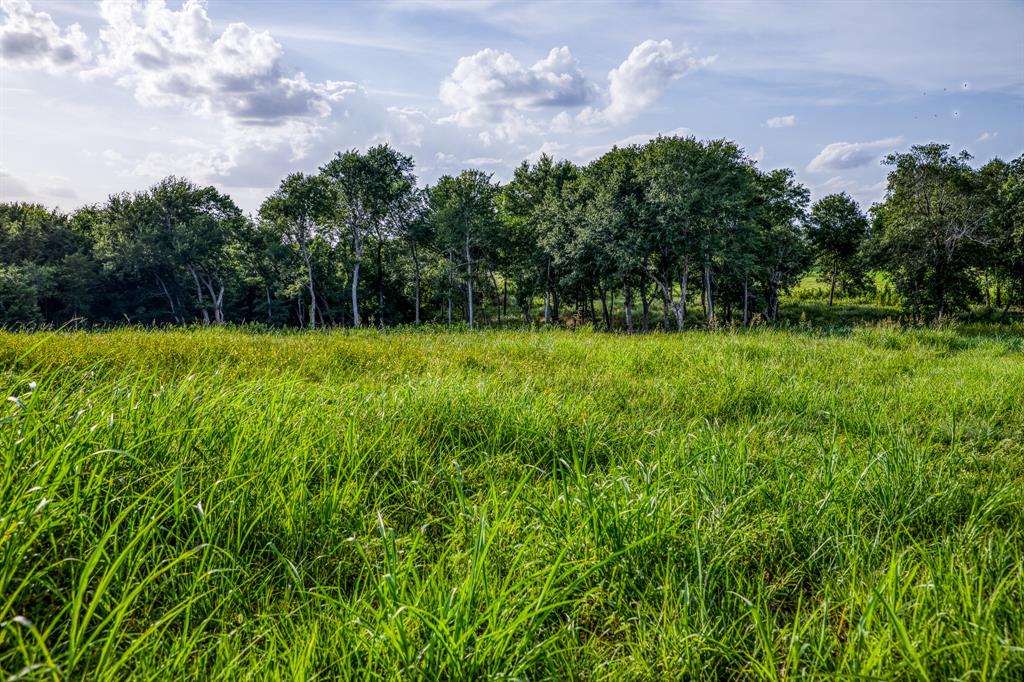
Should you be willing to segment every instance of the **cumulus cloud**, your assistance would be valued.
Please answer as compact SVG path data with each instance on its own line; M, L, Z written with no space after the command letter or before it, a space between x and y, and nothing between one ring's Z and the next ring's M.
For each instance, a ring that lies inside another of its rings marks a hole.
M161 0L145 3L104 0L99 10L107 25L99 32L102 48L96 67L83 73L88 78L111 76L119 84L132 89L137 100L147 106L181 105L202 115L220 118L226 126L228 138L237 143L270 146L288 142L297 158L307 153L310 140L321 130L322 121L332 113L334 107L360 90L354 83L332 81L312 82L300 72L290 73L282 66L282 48L268 32L258 32L243 23L231 23L218 36L201 0L186 0L179 10L169 9Z
M585 109L580 116L582 121L588 123L606 123L617 125L629 122L656 102L670 82L709 65L715 61L716 55L698 58L692 49L686 46L676 49L670 40L655 41L647 40L635 47L625 61L609 73L608 104L603 110Z
M770 118L766 121L766 125L770 128L778 128L791 127L795 125L797 120L796 115L787 115L785 116L781 116Z
M806 170L814 172L849 169L868 165L877 160L883 152L902 144L903 140L900 136L873 141L853 143L839 142L828 144L808 165Z
M760 146L757 151L750 155L750 159L758 163L762 162L765 158L766 152L764 147Z
M78 24L73 24L62 30L46 12L35 12L27 0L0 0L0 7L6 16L3 24L0 28L0 52L4 68L12 67L39 68L53 72L73 69L88 61L91 56L86 36Z
M976 142L983 142L990 141L998 137L999 133L997 132L991 132L985 131L977 138Z
M440 90L441 102L455 110L452 115L442 120L462 126L490 126L490 131L483 140L486 144L496 139L515 139L525 133L538 131L537 125L526 117L526 112L552 107L574 107L583 105L591 99L594 89L587 81L567 46L552 49L547 56L527 68L510 54L488 48L469 56L460 58L451 74L443 81Z

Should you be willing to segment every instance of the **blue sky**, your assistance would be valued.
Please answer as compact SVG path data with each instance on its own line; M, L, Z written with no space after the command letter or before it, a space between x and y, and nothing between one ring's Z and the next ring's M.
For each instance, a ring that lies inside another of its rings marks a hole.
M387 141L415 158L422 183L473 165L506 180L517 163L542 152L584 163L615 144L641 142L661 132L734 139L764 168L791 167L816 196L845 189L867 205L881 197L886 173L878 159L912 144L938 140L971 152L980 161L1024 153L1024 2L785 3L579 2L518 3L448 0L428 2L246 2L239 0L124 2L0 0L0 199L37 201L67 209L104 199L111 192L143 188L172 172L220 187L251 211L288 171L313 170L339 150Z

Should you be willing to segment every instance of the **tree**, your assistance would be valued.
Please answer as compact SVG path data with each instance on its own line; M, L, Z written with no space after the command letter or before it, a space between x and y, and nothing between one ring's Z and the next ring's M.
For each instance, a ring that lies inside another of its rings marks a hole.
M683 331L685 324L686 306L691 258L695 251L696 232L701 206L701 187L696 183L703 146L693 137L659 137L644 148L644 171L649 186L648 201L654 216L652 242L654 246L654 259L653 276L662 294L665 315L671 307L674 313L677 331ZM678 280L680 290L678 300L674 300L673 287Z
M789 169L779 169L766 173L757 173L758 197L758 218L760 225L756 247L757 259L765 278L766 298L766 319L774 322L778 317L779 293L795 285L806 270L811 256L804 233L809 193L807 189L796 181L793 171ZM744 324L750 324L746 305L746 287L744 293Z
M542 292L544 300L544 322L549 323L558 318L559 280L552 240L545 238L558 232L559 221L565 216L564 187L578 176L578 169L568 161L556 162L545 153L532 165L525 161L515 170L512 180L502 188L498 203L503 226L505 254L502 262L508 267L526 320L530 322L530 305L537 294Z
M384 325L383 274L383 247L386 240L400 231L402 221L408 219L407 210L413 199L416 182L413 159L384 144L369 148L364 155L353 149L337 155L320 169L322 175L334 185L340 214L348 228L353 254L351 285L353 324L358 327L361 323L358 298L360 268L364 245L368 235L376 238L378 308L380 323Z
M199 187L186 179L169 176L146 191L111 196L104 208L102 219L95 224L96 251L107 269L122 276L151 278L166 301L172 319L182 324L189 318L189 308L181 303L182 292L188 288L183 282L189 280L195 294L195 306L204 321L225 322L223 303L229 260L227 253L244 218L232 200L211 186Z
M297 245L306 274L310 299L309 310L310 327L316 329L318 315L323 323L323 315L318 304L312 253L313 243L318 240L333 244L335 236L336 203L332 189L320 176L315 176L295 173L286 177L276 191L264 201L259 211L261 219L276 225L285 240Z
M442 176L429 192L429 206L439 244L448 254L450 266L454 269L454 253L461 253L466 270L465 276L467 321L470 328L474 328L473 269L474 258L489 248L497 228L497 196L499 188L491 182L491 175L478 170L467 170L456 176ZM449 323L451 314L451 305L449 296Z
M861 257L861 247L867 236L869 224L856 201L845 193L826 195L813 204L807 228L807 234L820 267L829 274L830 287L829 294L829 306L833 306L834 294L839 276L843 275L844 279L855 286L863 280L865 273L864 261Z
M972 267L981 262L985 247L992 244L987 228L991 214L986 209L978 173L967 164L971 157L967 152L951 155L947 144L933 144L912 146L909 152L888 155L883 163L891 167L885 200L874 208L876 242L872 249L878 263L892 274L898 290L902 293L915 321L919 321L927 314L940 322L951 308L960 307L978 296L978 285L971 272Z

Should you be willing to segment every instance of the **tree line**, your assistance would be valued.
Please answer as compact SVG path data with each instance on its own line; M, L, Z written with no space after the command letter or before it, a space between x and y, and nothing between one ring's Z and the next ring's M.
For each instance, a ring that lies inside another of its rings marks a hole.
M412 158L385 144L336 154L314 174L290 173L253 216L245 214L225 193L172 175L144 191L118 194L68 214L30 203L0 203L0 325L258 323L306 328L434 323L475 326L505 323L584 324L631 331L775 322L782 296L812 270L828 285L830 306L837 291L850 295L872 288L876 271L887 273L912 322L938 320L977 301L1008 309L1024 302L1024 155L1008 163L997 158L978 168L943 144L920 145L884 158L889 170L885 198L866 213L847 193L827 195L811 205L810 194L789 169L763 171L732 141L660 136L646 144L615 148L584 167L542 156L533 163L524 161L505 185L480 170L466 170L420 188Z

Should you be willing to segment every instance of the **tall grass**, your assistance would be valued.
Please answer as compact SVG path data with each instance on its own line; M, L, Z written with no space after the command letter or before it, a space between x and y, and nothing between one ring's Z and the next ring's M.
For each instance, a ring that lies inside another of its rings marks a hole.
M880 326L837 336L775 331L630 337L578 332L256 334L229 330L0 334L0 390L9 398L0 414L0 673L10 679L653 679L793 678L1018 679L1024 676L1024 364L1019 336Z

